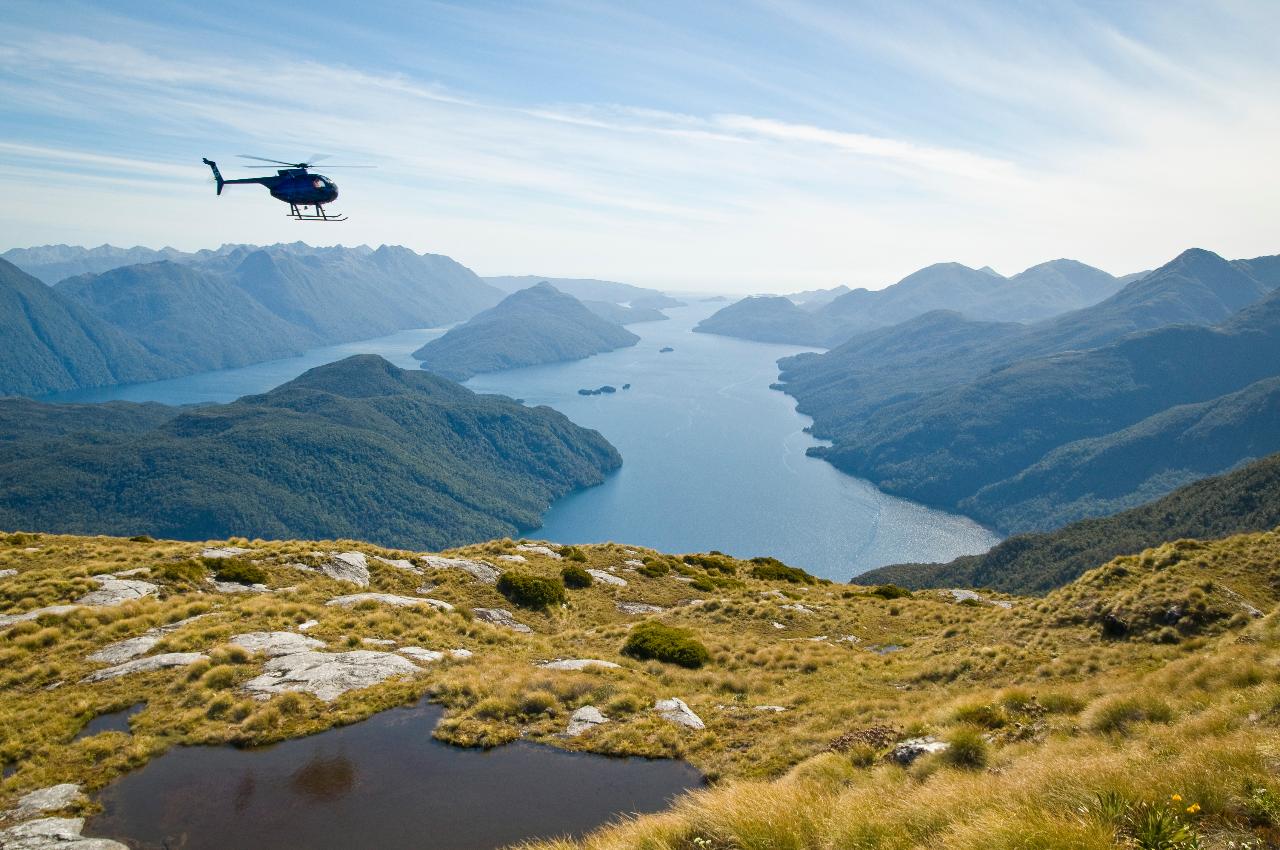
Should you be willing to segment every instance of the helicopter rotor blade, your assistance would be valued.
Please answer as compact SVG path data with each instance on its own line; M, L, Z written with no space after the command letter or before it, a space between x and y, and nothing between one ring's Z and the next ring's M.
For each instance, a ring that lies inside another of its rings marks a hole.
M364 168L368 169L377 168L377 166L369 165L324 165L325 170L333 168Z
M259 161L294 167L298 167L298 163L292 163L271 159L250 155L236 155L242 158L257 160Z
M309 165L329 158L332 156L328 154L323 154L313 153L304 161Z

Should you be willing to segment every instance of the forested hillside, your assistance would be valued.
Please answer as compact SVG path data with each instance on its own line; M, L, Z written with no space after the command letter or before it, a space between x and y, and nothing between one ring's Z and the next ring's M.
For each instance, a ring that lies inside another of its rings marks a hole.
M510 534L537 526L550 501L576 488L598 483L622 461L600 434L578 427L550 408L527 408L505 397L477 395L456 384L424 372L402 370L371 354L316 368L269 393L187 410L132 404L52 406L15 398L0 405L0 444L7 447L0 465L0 527L91 533L148 534L195 540L238 532L260 537L359 536L397 546L440 546Z

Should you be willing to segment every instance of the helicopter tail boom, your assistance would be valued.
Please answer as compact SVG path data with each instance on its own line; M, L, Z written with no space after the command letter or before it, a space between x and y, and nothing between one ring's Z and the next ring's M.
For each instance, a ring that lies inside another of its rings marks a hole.
M216 182L216 194L220 196L226 181L223 178L215 162L207 158L203 158L203 162L211 168Z

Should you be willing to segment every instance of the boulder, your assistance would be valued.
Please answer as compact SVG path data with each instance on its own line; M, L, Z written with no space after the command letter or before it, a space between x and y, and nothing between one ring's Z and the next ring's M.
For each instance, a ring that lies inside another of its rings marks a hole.
M511 554L505 554L497 556L498 561L499 560L516 563L527 563L527 560L524 556Z
M454 611L454 606L447 602L437 599L418 597L407 597L390 594L369 592L348 595L334 598L329 600L325 605L332 606L350 607L365 601L369 601L399 607L408 607L422 605L427 605L445 611Z
M18 614L0 615L0 628L4 628L17 623L34 620L44 616L63 616L79 608L79 605L71 604L42 607Z
M325 647L325 642L287 631L240 633L232 637L229 643L242 648L251 653L262 653L273 657L308 651Z
M18 570L10 568L8 569L0 569L0 578L6 578L17 575Z
M796 603L792 604L784 604L778 607L782 609L794 611L803 614L811 614L815 613L814 610L800 603Z
M313 619L309 619L296 627L299 632L305 632L319 625L319 621Z
M361 552L331 553L328 559L319 566L320 571L330 578L355 584L365 588L369 585L370 576L366 556L362 553Z
M779 713L788 711L787 707L776 705L757 705L753 707L755 711Z
M472 651L462 648L449 649L449 653L452 658L460 660L471 658L474 654Z
M237 557L249 553L250 549L233 546L226 547L211 547L203 549L200 556L204 558L224 559Z
M621 665L610 661L598 659L559 659L555 660L537 663L536 666L545 669L556 670L579 671L590 667L613 668L620 668Z
M922 756L945 751L950 745L930 736L906 739L899 743L889 752L888 759L902 765L909 765Z
M127 578L139 575L148 575L151 571L149 567L137 567L126 570L114 572L111 577L118 578Z
M207 577L206 580L213 588L216 592L229 594L252 593L261 593L270 592L270 590L265 584L250 584L248 585L237 582L220 581L212 577Z
M93 672L80 681L90 683L135 673L148 672L156 670L189 665L201 660L207 660L208 656L202 653L189 652L187 653L167 653L139 658Z
M456 569L468 573L481 582L492 585L496 583L501 573L497 568L485 562L473 560L432 555L427 555L418 559L428 567L439 569Z
M522 633L529 633L533 631L530 627L516 620L512 613L506 609L494 608L475 608L472 613L481 621L508 628L514 631Z
M308 692L327 703L347 692L371 686L396 676L417 674L420 669L406 658L396 654L370 650L354 650L340 653L305 652L274 657L265 664L263 674L246 682L243 688L261 699L267 699L275 694L287 692Z
M691 710L685 702L678 698L671 698L656 701L653 709L662 717L672 723L696 730L701 730L705 728L705 724L699 716Z
M396 646L397 641L390 639L382 639L366 637L361 638L361 643L368 645L390 647Z
M575 710L571 716L565 730L565 736L576 736L608 722L608 718L594 706L588 705Z
M588 569L585 571L596 580L606 584L624 587L629 584L626 580L604 570L596 569Z
M398 652L403 655L411 659L420 663L433 663L444 659L444 653L439 651L413 646L399 648Z
M634 559L629 559L623 562L625 565L637 568L645 566L644 562L640 560Z
M518 544L515 548L520 551L546 556L554 560L562 560L562 554L544 545L534 544Z
M89 655L86 660L93 662L107 664L118 664L146 654L160 642L163 635L152 630L140 636L112 643Z
M617 602L616 606L619 611L631 615L641 615L648 614L661 613L665 610L659 606L647 603L639 602Z
M86 594L77 600L77 604L89 606L111 606L138 599L154 594L159 588L154 584L136 579L121 579L110 576L98 576L93 579L98 582L100 588Z
M23 819L46 813L60 810L86 800L79 784L65 783L31 791L19 798L17 807L6 814L11 817Z
M81 835L84 825L84 818L44 818L28 821L0 831L0 847L4 850L130 850L126 845L110 839L86 837Z
M391 559L380 556L374 555L373 558L383 564L408 572L416 574L421 574L422 570L414 565L409 560L403 559Z

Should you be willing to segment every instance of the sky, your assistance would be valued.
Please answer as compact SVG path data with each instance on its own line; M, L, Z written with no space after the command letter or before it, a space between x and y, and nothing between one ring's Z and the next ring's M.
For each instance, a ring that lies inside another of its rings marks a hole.
M226 243L399 244L452 257L481 273L600 277L677 290L783 292L842 284L880 288L931 262L956 261L1011 274L1039 262L1066 256L1121 274L1158 266L1189 246L1204 247L1231 258L1280 253L1280 2L811 2L807 0L487 2L95 2L3 0L0 33L0 249L52 243L170 246L189 250ZM217 160L226 178L253 175L239 153L293 161L328 154L317 169L339 183L344 224L294 223L261 186L229 187L217 198L202 156ZM327 169L347 162L374 169Z

